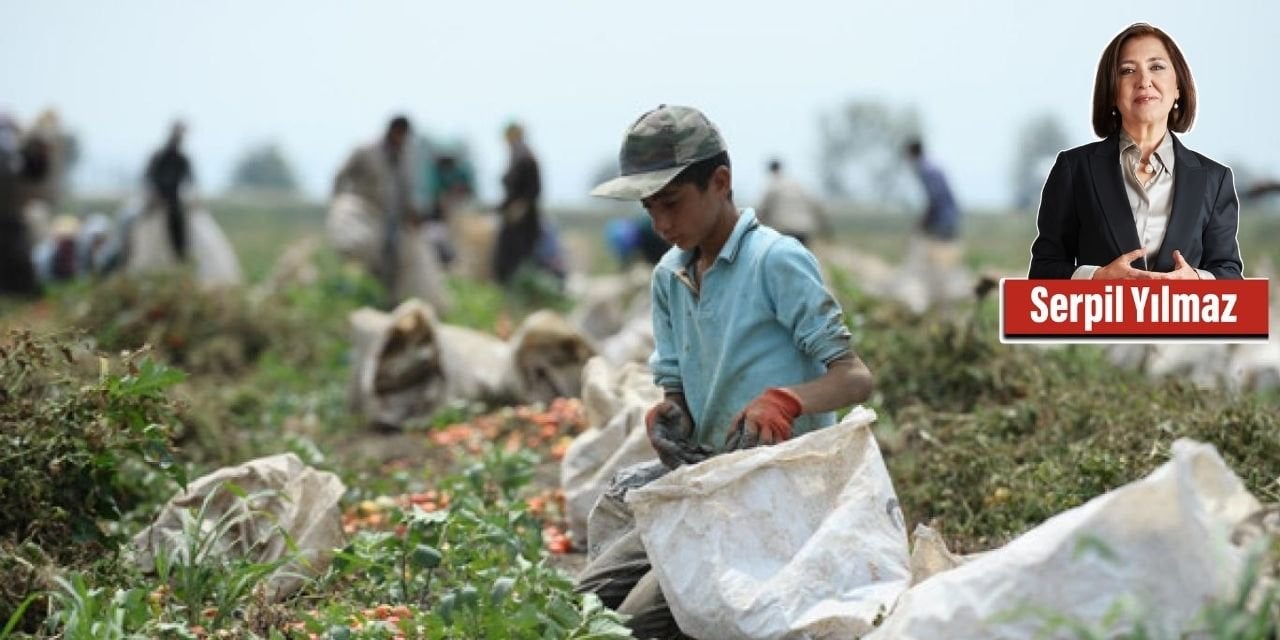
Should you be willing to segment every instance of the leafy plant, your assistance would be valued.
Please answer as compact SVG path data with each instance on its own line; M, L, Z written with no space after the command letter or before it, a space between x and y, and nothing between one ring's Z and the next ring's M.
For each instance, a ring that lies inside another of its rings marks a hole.
M391 531L362 531L335 557L325 590L339 589L362 601L402 603L424 613L398 623L406 634L432 638L627 638L631 634L617 614L603 607L595 597L573 594L571 580L547 564L540 523L516 496L530 481L536 458L527 452L507 453L493 447L483 458L442 481L441 490L450 497L446 511L391 510ZM311 632L329 629L348 612L338 607L310 618L307 627Z
M266 491L247 494L232 483L225 483L208 493L198 509L183 510L180 514L182 529L181 544L172 555L161 547L155 557L155 570L164 592L179 604L188 625L204 624L210 628L221 628L231 614L246 601L253 590L266 578L293 560L290 556L267 562L255 562L239 558L218 556L215 552L219 544L235 535L235 529L247 520L262 515L251 507L260 499L273 496L276 492ZM220 491L230 492L238 498L243 508L226 510L216 520L210 516L210 508ZM288 537L284 530L278 530L277 535Z
M139 632L151 615L142 589L117 590L113 591L100 587L90 588L82 574L73 573L68 577L57 577L56 581L59 588L53 594L55 614L49 619L50 631L56 631L67 640L120 640L145 637Z
M112 561L123 538L118 528L108 524L121 522L130 511L186 482L185 467L175 461L171 435L177 408L167 391L184 375L155 363L146 349L123 354L116 363L66 336L40 336L19 329L0 337L0 436L6 444L0 457L0 530L0 565L13 579L0 586L0 610L14 611L33 589L40 589L49 566L86 567ZM29 630L34 623L29 612L22 626Z

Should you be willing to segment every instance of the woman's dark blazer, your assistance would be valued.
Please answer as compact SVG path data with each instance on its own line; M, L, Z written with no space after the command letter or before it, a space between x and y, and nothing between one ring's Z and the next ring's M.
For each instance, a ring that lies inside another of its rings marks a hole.
M1121 174L1118 133L1106 139L1061 152L1045 183L1038 216L1038 235L1031 249L1030 278L1070 278L1078 265L1105 266L1119 256L1141 246ZM1166 273L1174 270L1173 250L1177 249L1191 266L1205 270L1220 279L1241 279L1242 265L1237 239L1239 209L1231 169L1185 147L1175 135L1173 142L1175 160L1172 211L1164 240L1154 260L1144 269ZM1131 265L1143 269L1141 258Z

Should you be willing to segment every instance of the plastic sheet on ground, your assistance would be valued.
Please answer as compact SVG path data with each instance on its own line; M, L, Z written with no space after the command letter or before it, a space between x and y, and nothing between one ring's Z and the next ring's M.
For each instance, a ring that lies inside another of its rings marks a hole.
M910 581L907 538L896 496L870 428L876 414L858 406L839 425L813 432L779 445L723 454L697 465L682 467L628 495L644 545L673 614L684 633L700 638L779 638L856 637L872 630L875 618L888 610Z
M270 601L280 601L298 589L306 577L314 577L327 569L333 550L344 545L339 501L346 489L336 475L307 467L296 455L289 453L257 459L238 466L222 468L190 483L187 489L169 500L153 523L132 539L138 565L145 572L154 571L156 556L163 551L170 558L181 557L188 544L184 533L183 512L197 514L207 499L209 505L199 526L206 534L214 531L225 513L234 524L225 536L212 543L207 556L244 558L259 563L277 561L290 553L285 535L296 547L299 557L279 569L268 578L267 596ZM249 497L248 502L225 487L226 482L233 484Z
M1212 446L1181 439L1173 445L1173 459L1146 477L1056 516L1004 546L921 582L902 595L892 613L868 640L999 639L1077 637L1067 628L1045 636L1036 635L1050 627L1046 612L1097 628L1108 638L1140 619L1151 637L1178 637L1208 601L1232 596L1247 550L1230 543L1231 530L1261 508ZM1124 615L1104 626L1104 617L1117 606L1127 607Z
M588 518L597 501L619 471L634 464L656 459L656 454L649 443L643 424L643 417L648 408L661 400L663 391L652 382L651 372L644 365L628 364L614 369L600 356L589 360L582 372L582 398L589 428L576 437L567 450L561 464L561 485L565 493L568 523L577 543L593 544L588 535Z

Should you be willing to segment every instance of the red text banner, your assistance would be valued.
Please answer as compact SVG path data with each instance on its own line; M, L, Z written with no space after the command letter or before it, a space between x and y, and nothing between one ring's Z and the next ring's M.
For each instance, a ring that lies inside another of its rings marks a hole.
M1001 281L1001 340L1007 342L1029 341L1052 342L1175 340L1250 342L1267 340L1269 327L1269 285L1266 279L1225 280L1031 280L1006 278Z

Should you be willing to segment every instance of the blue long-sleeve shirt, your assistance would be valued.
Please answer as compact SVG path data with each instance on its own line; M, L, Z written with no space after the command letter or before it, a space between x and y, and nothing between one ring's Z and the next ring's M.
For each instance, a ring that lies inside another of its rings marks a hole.
M656 384L668 391L683 392L696 426L695 440L716 450L721 450L733 416L768 387L795 385L824 375L828 363L851 352L850 334L843 321L843 311L823 283L816 258L797 241L759 223L751 209L744 209L724 246L696 292L691 277L695 252L672 247L655 268L652 283L655 350L649 361ZM792 426L795 436L836 423L832 412L800 416Z

